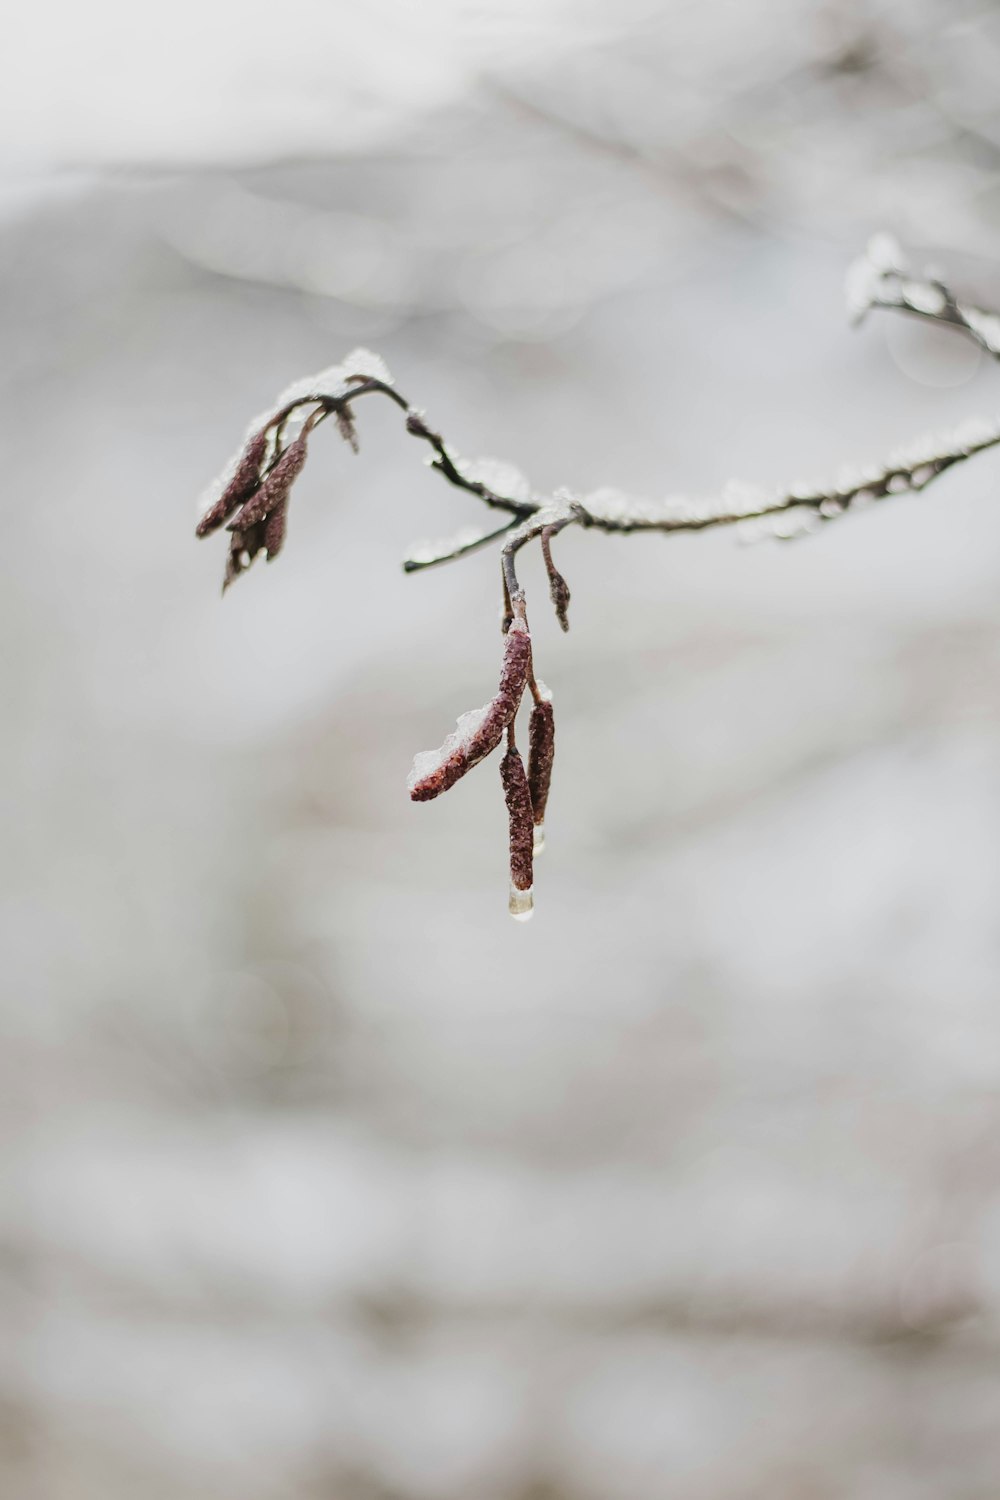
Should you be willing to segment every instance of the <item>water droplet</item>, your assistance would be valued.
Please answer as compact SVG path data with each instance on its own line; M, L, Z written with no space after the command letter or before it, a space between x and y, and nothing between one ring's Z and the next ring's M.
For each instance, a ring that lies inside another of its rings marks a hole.
M521 890L511 884L509 899L509 913L515 920L523 922L530 919L533 913L533 888Z
M538 824L534 826L533 841L533 856L537 857L544 852L545 846L545 831L544 822Z

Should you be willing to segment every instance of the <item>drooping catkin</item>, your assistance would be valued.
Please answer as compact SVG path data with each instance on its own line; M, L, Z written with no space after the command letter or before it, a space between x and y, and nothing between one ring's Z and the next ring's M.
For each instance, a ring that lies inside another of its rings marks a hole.
M427 801L433 799L448 789L497 747L507 726L516 715L526 684L531 662L530 636L523 620L515 619L505 637L500 682L496 696L481 709L464 714L439 749L420 753L415 757L408 782L411 801Z
M537 683L540 699L533 707L529 725L529 753L527 773L532 803L534 824L539 828L543 825L551 778L554 756L554 713L551 694L542 682Z
M521 756L515 746L510 746L500 763L500 773L509 817L510 909L511 915L524 920L532 911L534 822L528 779Z
M266 454L268 442L268 430L266 426L251 436L231 473L231 477L220 495L203 515L196 528L196 536L203 537L209 535L230 519L232 515L256 490L260 482L260 466Z
M282 503L286 502L292 485L304 466L307 455L307 431L303 432L287 446L257 491L251 495L230 525L231 529L245 531L258 522L263 520Z
M286 495L267 516L263 523L263 543L266 550L267 560L270 561L278 555L284 543L286 529L288 500Z

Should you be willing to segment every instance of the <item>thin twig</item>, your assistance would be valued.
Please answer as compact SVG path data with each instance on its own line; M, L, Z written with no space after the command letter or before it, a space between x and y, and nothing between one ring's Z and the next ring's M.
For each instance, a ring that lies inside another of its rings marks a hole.
M516 518L511 518L498 528L482 531L467 529L446 540L436 542L414 543L409 554L404 559L402 565L404 571L408 573L420 571L457 559L486 546L505 535L518 524Z

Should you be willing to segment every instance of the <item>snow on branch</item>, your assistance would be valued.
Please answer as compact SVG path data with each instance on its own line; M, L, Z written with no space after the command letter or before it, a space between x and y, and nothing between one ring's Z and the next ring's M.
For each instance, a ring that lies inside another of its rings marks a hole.
M941 278L930 271L919 277L912 272L907 258L892 235L880 234L873 237L865 254L852 264L847 276L846 291L849 316L857 325L873 307L901 310L921 318L949 325L965 333L994 358L1000 358L1000 314L957 300Z
M552 560L551 541L570 525L611 534L690 532L735 525L745 534L791 540L880 501L919 492L953 466L1000 443L1000 419L970 420L951 433L921 438L874 467L845 467L830 485L769 490L733 481L716 498L645 500L608 487L581 494L563 488L550 495L538 494L515 466L494 459L467 461L429 424L425 414L399 392L382 360L367 350L355 350L341 364L296 382L277 396L272 408L251 422L242 446L203 497L198 537L225 528L229 538L223 592L263 554L272 562L284 545L290 495L318 427L332 417L342 439L357 453L356 404L365 396L382 395L402 411L406 432L429 449L427 461L448 483L502 516L501 523L467 527L445 541L416 543L402 564L407 572L420 571L501 541L504 653L500 688L489 704L465 714L439 750L418 755L408 784L412 800L424 802L445 791L507 739L500 773L510 820L511 914L523 921L532 911L532 859L544 846L544 815L556 743L551 693L535 678L525 596L516 573L517 553L538 540L548 576L551 600L562 628L568 629L569 587ZM894 239L879 234L847 274L848 311L857 323L872 309L896 310L955 329L1000 359L1000 314L957 300L938 275L913 273ZM528 770L524 770L515 741L515 721L525 692L533 699Z

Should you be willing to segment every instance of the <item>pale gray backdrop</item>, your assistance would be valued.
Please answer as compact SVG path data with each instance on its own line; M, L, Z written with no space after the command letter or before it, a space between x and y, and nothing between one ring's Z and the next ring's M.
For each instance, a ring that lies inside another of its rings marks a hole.
M324 429L293 501L286 554L218 600L224 544L193 541L196 498L256 412L289 380L368 343L461 450L513 459L536 484L710 494L731 476L775 484L881 458L906 438L996 408L1000 374L963 345L883 316L850 333L843 315L842 274L871 232L887 227L981 298L1000 297L1000 8L980 3L425 4L351 5L55 8L13 21L0 203L0 375L5 455L2 547L3 980L0 1007L0 1492L14 1500L994 1500L1000 1485L1000 478L995 456L793 546L740 547L732 536L622 539L570 532L558 552L574 593L569 637L549 617L538 562L525 563L539 668L556 695L559 755L533 923L507 920L503 806L492 763L431 807L406 800L408 762L493 690L498 660L496 557L406 579L398 561L412 539L477 520L472 501L446 491L388 408L363 407L359 459Z

